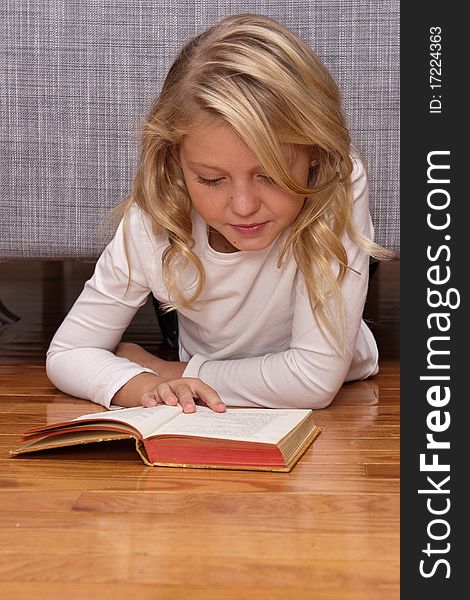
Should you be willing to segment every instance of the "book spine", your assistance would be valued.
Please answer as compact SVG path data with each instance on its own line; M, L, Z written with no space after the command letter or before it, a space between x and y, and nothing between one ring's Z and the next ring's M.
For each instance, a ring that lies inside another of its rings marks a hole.
M137 438L135 438L136 445L136 449L141 458L146 465L151 466L156 466L150 462L144 443L141 439Z

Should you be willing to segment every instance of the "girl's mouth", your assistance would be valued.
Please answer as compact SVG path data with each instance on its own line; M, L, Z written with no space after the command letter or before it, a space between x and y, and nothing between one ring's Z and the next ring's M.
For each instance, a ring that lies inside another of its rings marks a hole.
M262 223L240 224L231 224L231 227L239 233L243 235L251 235L259 233L263 229L267 222Z

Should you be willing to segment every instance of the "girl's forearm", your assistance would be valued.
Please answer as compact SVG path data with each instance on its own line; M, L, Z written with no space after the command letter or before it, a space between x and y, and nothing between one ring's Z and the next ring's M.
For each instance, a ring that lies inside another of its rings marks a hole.
M157 366L159 359L155 356L137 344L121 342L117 347L115 351L116 356L123 357L144 367L149 368L157 372L158 372Z
M131 343L121 343L116 347L115 355L126 358L131 361L136 363L143 367L151 369L160 376L163 380L176 379L182 377L187 364L186 362L174 361L167 361L152 354L137 344Z

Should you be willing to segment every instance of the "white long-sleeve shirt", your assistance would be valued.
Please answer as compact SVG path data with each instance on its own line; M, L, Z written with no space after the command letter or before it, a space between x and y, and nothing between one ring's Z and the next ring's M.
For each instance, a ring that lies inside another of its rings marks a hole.
M368 283L369 257L345 236L343 241L352 270L348 270L341 287L346 309L348 352L340 357L322 334L312 313L303 277L294 260L290 258L278 269L277 262L280 247L287 231L263 251L217 252L209 244L206 224L194 210L193 217L194 250L202 261L206 275L206 283L202 293L190 309L178 310L180 359L189 362L183 376L200 378L217 391L226 404L242 406L321 408L329 404L345 381L365 378L378 372L378 352L374 338L362 318ZM122 223L97 262L94 273L52 340L47 355L47 373L51 381L62 391L109 407L114 394L128 381L139 373L152 371L112 354L135 313L145 302L151 291L160 302L169 300L162 274L162 254L168 244L167 235L155 236L148 219L138 207L132 207L127 229L128 251L131 266L130 275L124 248ZM372 239L373 231L368 205L367 182L363 165L356 159L353 177L353 220L361 232ZM189 291L194 283L194 273L189 271L183 275L183 286Z

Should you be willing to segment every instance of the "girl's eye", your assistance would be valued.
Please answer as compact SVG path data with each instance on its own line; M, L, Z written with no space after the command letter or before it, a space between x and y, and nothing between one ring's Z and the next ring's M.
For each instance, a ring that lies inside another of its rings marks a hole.
M275 182L273 178L266 175L260 175L260 178L267 183L272 184L276 183Z
M208 179L200 176L198 176L197 179L198 182L204 185L211 186L216 186L220 184L223 180L223 178Z

